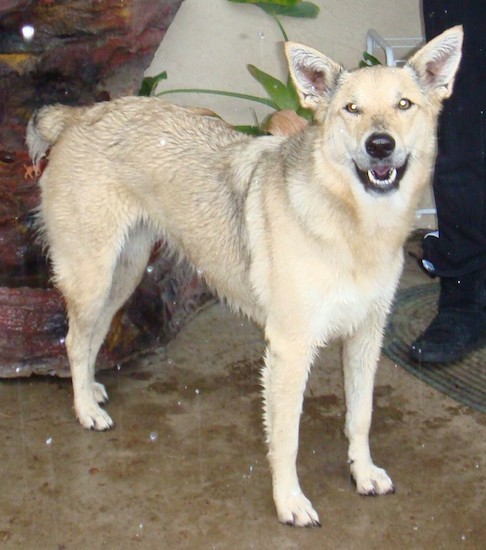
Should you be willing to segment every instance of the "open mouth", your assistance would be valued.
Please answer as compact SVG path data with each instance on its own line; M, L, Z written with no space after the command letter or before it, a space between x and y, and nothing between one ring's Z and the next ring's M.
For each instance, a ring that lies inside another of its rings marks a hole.
M384 194L398 189L400 181L402 178L407 168L408 158L407 158L401 167L395 167L385 164L374 166L373 168L366 171L362 170L355 164L356 170L360 180L367 191L372 191Z

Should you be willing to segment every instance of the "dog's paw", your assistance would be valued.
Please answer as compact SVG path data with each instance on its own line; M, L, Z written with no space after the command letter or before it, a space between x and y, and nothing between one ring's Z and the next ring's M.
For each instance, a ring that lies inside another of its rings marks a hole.
M292 526L303 527L319 527L321 526L318 515L313 508L311 502L307 499L303 493L299 491L298 493L292 493L282 497L275 497L275 503L277 510L278 519L281 523Z
M97 382L93 382L93 394L95 399L97 403L102 404L108 402L109 400L108 394L103 384Z
M395 489L392 481L384 469L377 467L372 464L364 468L356 468L353 463L351 466L351 475L356 485L356 489L359 494L367 496L373 496L394 493Z
M113 427L113 422L109 415L94 401L92 402L79 403L75 404L76 415L81 425L86 428L98 431L102 431L110 429Z

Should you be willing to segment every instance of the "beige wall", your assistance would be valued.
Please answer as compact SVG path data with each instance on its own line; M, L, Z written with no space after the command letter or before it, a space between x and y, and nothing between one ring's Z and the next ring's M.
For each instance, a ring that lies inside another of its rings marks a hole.
M228 90L263 96L265 92L246 70L246 65L250 63L280 79L286 75L281 34L271 17L255 6L233 3L226 0L185 0L146 73L151 76L165 70L168 74L168 80L162 83L160 89L189 88L206 88ZM321 9L318 19L312 20L281 17L281 20L291 40L302 42L325 53L348 68L356 67L365 48L367 30L372 27L385 37L418 38L423 35L419 0L313 0ZM164 98L177 103L204 106L214 110L229 122L239 124L252 123L255 115L261 120L268 111L264 106L239 100L203 94L171 94ZM433 225L434 221L423 217L420 225ZM423 205L428 208L431 203L430 196Z

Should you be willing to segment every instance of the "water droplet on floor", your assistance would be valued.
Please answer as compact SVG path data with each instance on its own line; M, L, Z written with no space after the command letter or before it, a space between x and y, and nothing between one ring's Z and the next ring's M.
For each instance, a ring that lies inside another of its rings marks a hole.
M253 466L251 463L248 468L248 474L243 474L243 479L250 479L252 475L253 471Z
M138 531L143 531L144 527L144 524L142 523L141 522L138 526ZM135 534L136 538L140 538L142 537L142 533L138 532Z
M148 265L146 269L147 273L152 273L154 271L154 267L152 265Z

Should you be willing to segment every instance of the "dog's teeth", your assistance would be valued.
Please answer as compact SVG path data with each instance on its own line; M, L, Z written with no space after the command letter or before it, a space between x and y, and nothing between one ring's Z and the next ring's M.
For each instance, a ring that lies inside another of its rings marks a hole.
M394 183L397 175L397 171L394 167L389 171L388 178L386 179L380 179L376 178L372 170L368 170L367 174L368 174L369 181L375 185L384 187L390 185Z

